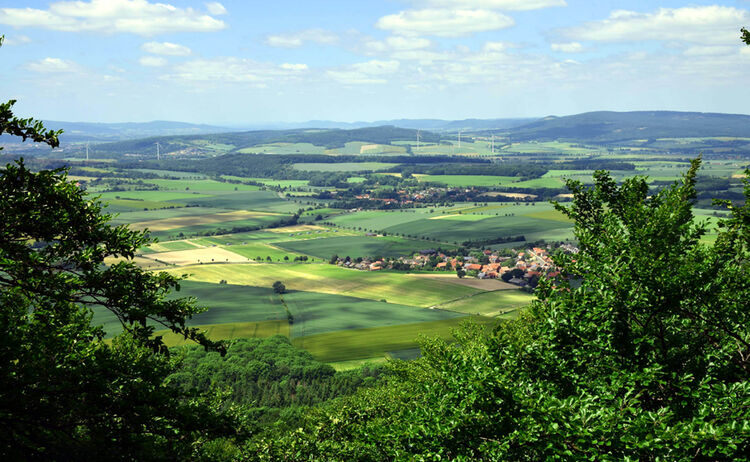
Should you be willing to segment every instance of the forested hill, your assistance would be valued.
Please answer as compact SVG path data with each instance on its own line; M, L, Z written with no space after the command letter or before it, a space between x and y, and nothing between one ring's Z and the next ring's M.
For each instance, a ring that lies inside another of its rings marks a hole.
M198 146L215 145L228 146L232 151L272 143L307 143L328 149L343 148L347 142L362 142L376 144L390 144L395 141L414 141L417 136L417 130L400 128L393 126L380 126L347 130L339 129L324 129L264 130L222 133L206 135L157 137L102 144L96 146L97 155L141 154L154 152L155 143L159 143L163 153L178 151ZM419 138L425 142L439 142L440 136L434 133L422 131Z
M532 140L552 140L556 139L595 142L609 142L638 139L703 137L750 137L750 115L691 112L653 111L618 112L599 111L561 117L551 116L507 131L515 141Z

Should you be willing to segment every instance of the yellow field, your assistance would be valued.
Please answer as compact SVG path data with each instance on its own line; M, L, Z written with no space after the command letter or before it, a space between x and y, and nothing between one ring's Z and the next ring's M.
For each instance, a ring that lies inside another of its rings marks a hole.
M186 216L155 220L145 221L134 223L129 226L133 229L142 230L147 228L152 231L163 231L196 225L218 223L234 221L263 216L280 215L276 213L238 210L238 211L192 216Z
M205 331L208 337L213 340L229 340L235 338L264 338L279 334L288 337L290 334L288 320L274 320L270 321L221 324L194 326ZM194 342L186 340L181 336L170 331L165 330L163 331L156 331L153 335L161 335L165 344L170 347L188 345L195 345Z
M313 231L329 230L328 229L320 226L312 225L300 225L298 226L291 226L265 229L264 231L281 234L286 234Z
M207 248L200 248L187 250L163 252L156 254L149 255L143 258L152 257L169 264L178 265L194 265L198 263L227 262L232 263L247 262L249 259L221 247L209 247Z
M282 281L288 289L350 296L375 300L387 300L388 302L421 307L428 307L480 292L481 290L432 279L416 277L409 275L351 270L325 264L267 264L247 263L228 265L195 265L167 270L171 273L178 275L190 273L189 280L217 283L221 280L225 280L230 284L269 287L276 281Z

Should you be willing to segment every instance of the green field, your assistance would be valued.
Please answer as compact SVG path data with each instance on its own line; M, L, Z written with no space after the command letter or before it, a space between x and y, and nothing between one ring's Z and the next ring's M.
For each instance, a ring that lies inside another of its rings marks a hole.
M123 224L127 224L140 222L173 218L187 216L196 216L228 212L232 210L207 207L178 207L178 208L155 210L150 210L146 211L142 210L126 212L122 212L117 216L112 219L111 223L116 225ZM175 204L169 204L174 206Z
M292 165L295 169L307 171L334 172L349 172L372 171L380 170L390 168L399 165L393 163L371 162L343 162L341 163L297 163Z
M474 315L490 316L490 317L503 315L509 313L516 313L518 309L528 305L535 297L532 295L517 289L509 289L482 293L444 304L439 306L442 309Z
M468 318L455 318L446 320L382 327L348 330L297 338L293 340L293 345L307 349L316 359L326 362L335 362L349 360L381 357L391 352L417 348L417 340L420 335L450 339L453 331L461 325ZM476 323L490 326L497 322L494 318L478 317L471 317Z
M318 146L308 143L269 143L240 149L238 152L243 153L281 154L324 154L326 150L324 146Z
M230 284L264 287L270 287L274 281L282 281L289 290L307 291L349 296L374 300L385 300L390 303L422 307L428 307L480 292L480 290L446 282L395 273L359 271L326 264L251 264L213 265L193 265L166 270L175 275L190 273L189 280L217 283L221 280L226 280Z
M183 202L197 205L203 207L209 207L222 208L236 210L252 210L282 213L290 213L295 212L300 208L299 204L281 198L276 192L270 191L249 191L247 192L239 192L208 197L204 196L192 196L191 199Z
M196 192L184 191L176 192L178 191L118 191L114 192L105 192L100 194L102 202L107 202L115 199L137 201L157 201L161 202L176 201L194 200L211 197L205 194L200 194Z
M420 182L428 182L437 183L449 186L483 186L487 187L498 186L506 186L518 179L513 177L503 176L466 175L420 175L418 178Z
M369 256L385 256L389 257L410 255L419 250L428 248L429 244L421 241L389 236L384 237L356 236L340 236L327 238L281 242L277 243L278 247L302 254L328 259L335 254L342 256L349 256L353 258Z
M289 326L286 320L273 320L275 321L253 322L247 322L226 324L204 325L195 326L205 331L208 337L213 340L230 340L236 338L264 338L276 335L283 335L289 338ZM170 331L163 330L154 332L154 335L162 336L166 346L173 347L188 345L196 345L194 342L187 340L181 335L176 334Z

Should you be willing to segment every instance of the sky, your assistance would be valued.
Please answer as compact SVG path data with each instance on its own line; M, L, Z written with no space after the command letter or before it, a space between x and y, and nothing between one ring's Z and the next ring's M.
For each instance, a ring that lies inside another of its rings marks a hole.
M51 120L99 122L136 122L170 120L228 126L313 120L366 121L405 118L449 119L537 117L601 110L662 110L750 113L750 48L739 41L739 28L750 25L750 1L480 0L258 0L210 2L173 0L110 0L48 1L0 0L0 33L7 37L0 51L0 100L17 99L16 115Z

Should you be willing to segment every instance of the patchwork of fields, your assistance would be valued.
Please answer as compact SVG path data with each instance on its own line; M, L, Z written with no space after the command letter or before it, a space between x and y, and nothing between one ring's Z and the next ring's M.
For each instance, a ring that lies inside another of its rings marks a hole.
M490 189L476 199L489 202L437 202L422 207L391 210L364 210L336 205L335 195L345 189L327 188L334 200L313 197L326 188L308 185L312 180L224 176L212 178L198 173L138 169L144 173L163 175L109 190L99 184L93 188L114 214L113 224L125 224L136 230L147 230L160 241L140 249L134 261L143 268L188 276L174 296L190 296L209 309L189 320L216 339L285 335L323 361L342 364L389 356L412 357L418 349L417 337L421 334L449 338L452 330L468 320L487 326L517 316L535 297L499 280L460 279L452 272L359 271L328 264L330 257L399 257L430 249L454 250L466 241L474 241L479 248L524 247L519 240L502 241L498 238L553 241L573 241L572 222L545 201L532 202L543 188L562 189L567 178L591 185L593 170L552 169L539 178L527 179L509 176L414 174L413 189L433 189L434 185L459 188L481 187ZM418 149L409 141L387 145L348 141L343 148L327 148L299 143L272 143L241 152L356 155L405 154L407 145L415 155L453 154L471 157L491 155L489 141L476 139L462 142L461 150L454 144L424 144ZM399 165L378 157L379 162L295 163L292 167L301 172L343 173L353 189L374 176L369 173ZM611 173L618 181L636 174L648 176L650 182L674 181L685 169L686 163L641 155L633 160L636 170L616 170ZM524 142L502 147L502 156L520 155L529 158L555 152L563 158L597 154L594 147L558 142ZM705 176L734 178L743 172L734 162L706 161ZM93 320L114 336L120 329L119 323L106 311L95 311ZM705 242L715 239L716 210L696 209L696 217L710 226ZM168 345L184 345L183 338L164 332ZM79 177L89 182L108 169L103 168ZM276 294L271 287L278 280L286 286L285 294ZM491 202L493 195L502 195L518 202ZM396 189L382 181L381 190Z

